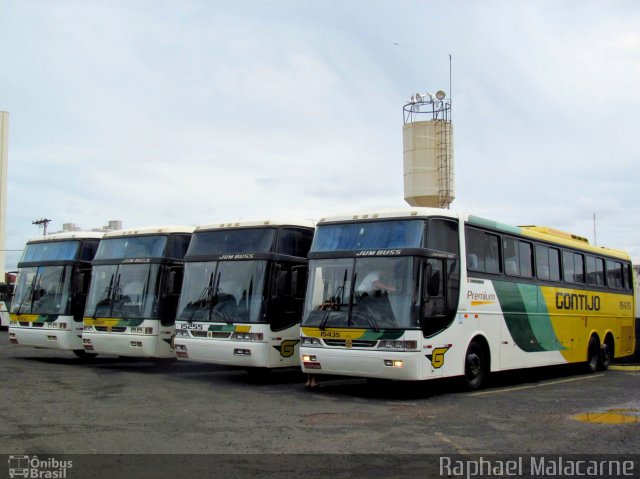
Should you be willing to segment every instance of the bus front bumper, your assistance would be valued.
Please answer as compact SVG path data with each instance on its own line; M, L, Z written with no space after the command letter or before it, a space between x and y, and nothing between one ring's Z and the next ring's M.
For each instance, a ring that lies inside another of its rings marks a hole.
M85 352L95 354L107 354L128 357L155 358L175 358L175 354L169 343L163 344L159 343L164 340L159 339L158 335L147 335L112 333L96 333L84 332L82 336L83 340L83 344Z
M22 346L51 349L68 350L82 350L81 329L77 331L45 328L30 328L9 326L9 338L11 343Z
M382 351L370 351L351 349L300 347L300 361L303 372L314 374L344 375L349 376L398 380L418 380L423 379L422 370L423 357L419 351L406 352Z
M268 367L269 359L268 343L264 342L219 340L213 339L207 339L181 338L175 337L176 356L180 360L245 367Z

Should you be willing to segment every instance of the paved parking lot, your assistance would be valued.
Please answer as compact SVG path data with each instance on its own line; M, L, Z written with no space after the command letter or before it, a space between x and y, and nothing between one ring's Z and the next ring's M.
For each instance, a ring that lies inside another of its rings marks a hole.
M258 379L241 370L181 362L165 368L145 361L128 361L113 357L99 357L90 362L82 362L70 353L10 346L6 331L0 333L0 356L3 393L0 397L2 454L169 453L311 453L342 454L346 453L473 454L506 453L635 453L640 450L640 373L631 369L584 375L568 367L496 375L487 389L473 393L461 391L454 380L424 383L369 383L362 379L334 378L325 381L318 392L304 391L302 374L296 371L276 372ZM605 413L613 414L611 423L588 422ZM581 421L575 416L592 413ZM617 415L624 418L615 425Z

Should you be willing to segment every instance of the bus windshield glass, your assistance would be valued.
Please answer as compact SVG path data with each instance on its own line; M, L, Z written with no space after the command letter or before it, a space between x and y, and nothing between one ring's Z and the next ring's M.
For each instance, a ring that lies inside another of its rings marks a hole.
M303 326L326 327L347 327L373 329L406 329L419 327L417 295L418 276L413 257L378 257L357 259L347 258L314 260L310 261L309 283L305 305Z
M12 312L18 314L38 314L42 315L69 314L71 301L70 288L70 282L72 266L43 266L22 268L21 267L16 288L16 294L12 304Z
M85 310L86 316L129 319L136 318L157 318L158 314L157 307L160 264L123 264L121 265L97 265L93 267L92 283Z
M193 235L188 254L191 256L233 254L252 253L266 253L270 252L273 246L276 233L276 228L263 228L256 228L224 229L218 230L197 232Z
M222 322L230 323L254 323L263 321L262 312L264 281L267 265L266 261L214 261L210 262L186 262L185 271L182 291L178 311L178 320L187 321Z
M121 237L103 239L100 243L95 258L97 260L116 259L162 257L164 253L167 240L166 235L148 235L150 236Z
M395 220L393 221L379 221L322 225L318 225L310 252L337 251L356 251L372 249L405 248L417 248L422 246L424 231L424 220Z
M56 241L32 243L27 245L20 262L66 261L72 261L77 258L80 241L72 240L74 241Z

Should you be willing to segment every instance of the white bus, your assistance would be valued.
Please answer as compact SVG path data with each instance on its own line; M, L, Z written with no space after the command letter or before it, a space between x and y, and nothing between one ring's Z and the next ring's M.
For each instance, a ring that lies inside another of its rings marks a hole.
M29 240L18 266L18 275L11 307L9 334L10 342L17 345L44 348L70 350L80 357L86 357L82 344L82 320L87 292L91 274L91 263L103 233L78 231L54 234Z
M302 327L301 364L304 372L405 380L421 380L462 375L468 388L479 388L489 371L579 362L586 362L590 371L607 367L611 358L632 355L634 343L634 300L630 257L624 252L589 245L586 239L542 227L513 227L454 211L425 208L414 208L397 211L370 212L325 218L318 223L309 258L309 279Z
M299 365L300 328L307 274L307 255L312 241L314 229L312 221L245 221L197 227L185 260L185 274L176 323L176 354L179 359L244 367L253 372L273 368Z
M183 274L183 259L189 245L193 227L172 226L118 231L105 234L93 262L93 274L85 309L83 339L84 350L89 353L118 355L124 357L140 357L154 359L175 358L173 339L175 332L175 317Z

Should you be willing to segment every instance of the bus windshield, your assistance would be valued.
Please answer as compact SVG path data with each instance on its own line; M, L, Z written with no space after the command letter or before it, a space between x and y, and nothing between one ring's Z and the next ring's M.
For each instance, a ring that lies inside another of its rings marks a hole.
M417 296L418 274L412 257L378 257L376 258L346 258L314 260L310 261L309 283L305 305L303 326L328 327L348 327L374 329L406 329L419 327Z
M147 236L125 237L107 238L102 240L99 245L95 258L96 260L136 258L159 257L163 256L167 240L167 236L163 235L149 235Z
M158 318L157 302L160 265L156 264L122 264L120 265L97 265L93 267L92 282L85 310L87 316L98 317L131 319L132 318Z
M389 248L420 248L423 242L424 226L424 220L408 220L378 221L355 223L318 225L310 252L335 251L347 251Z
M77 257L80 242L76 240L72 241L56 241L31 243L27 245L20 261L25 263L32 262L55 261L74 261Z
M185 267L185 272L180 301L178 308L178 320L187 321L220 322L232 323L263 322L262 313L264 282L267 265L267 261L211 261L209 262L186 262Z
M18 314L38 314L42 315L69 314L71 302L70 285L71 272L72 266L42 266L21 268L18 278L15 297L12 304L12 312Z
M271 251L277 231L276 228L262 228L253 228L225 229L209 231L202 231L194 233L188 252L189 256L233 254L252 253L266 253Z

